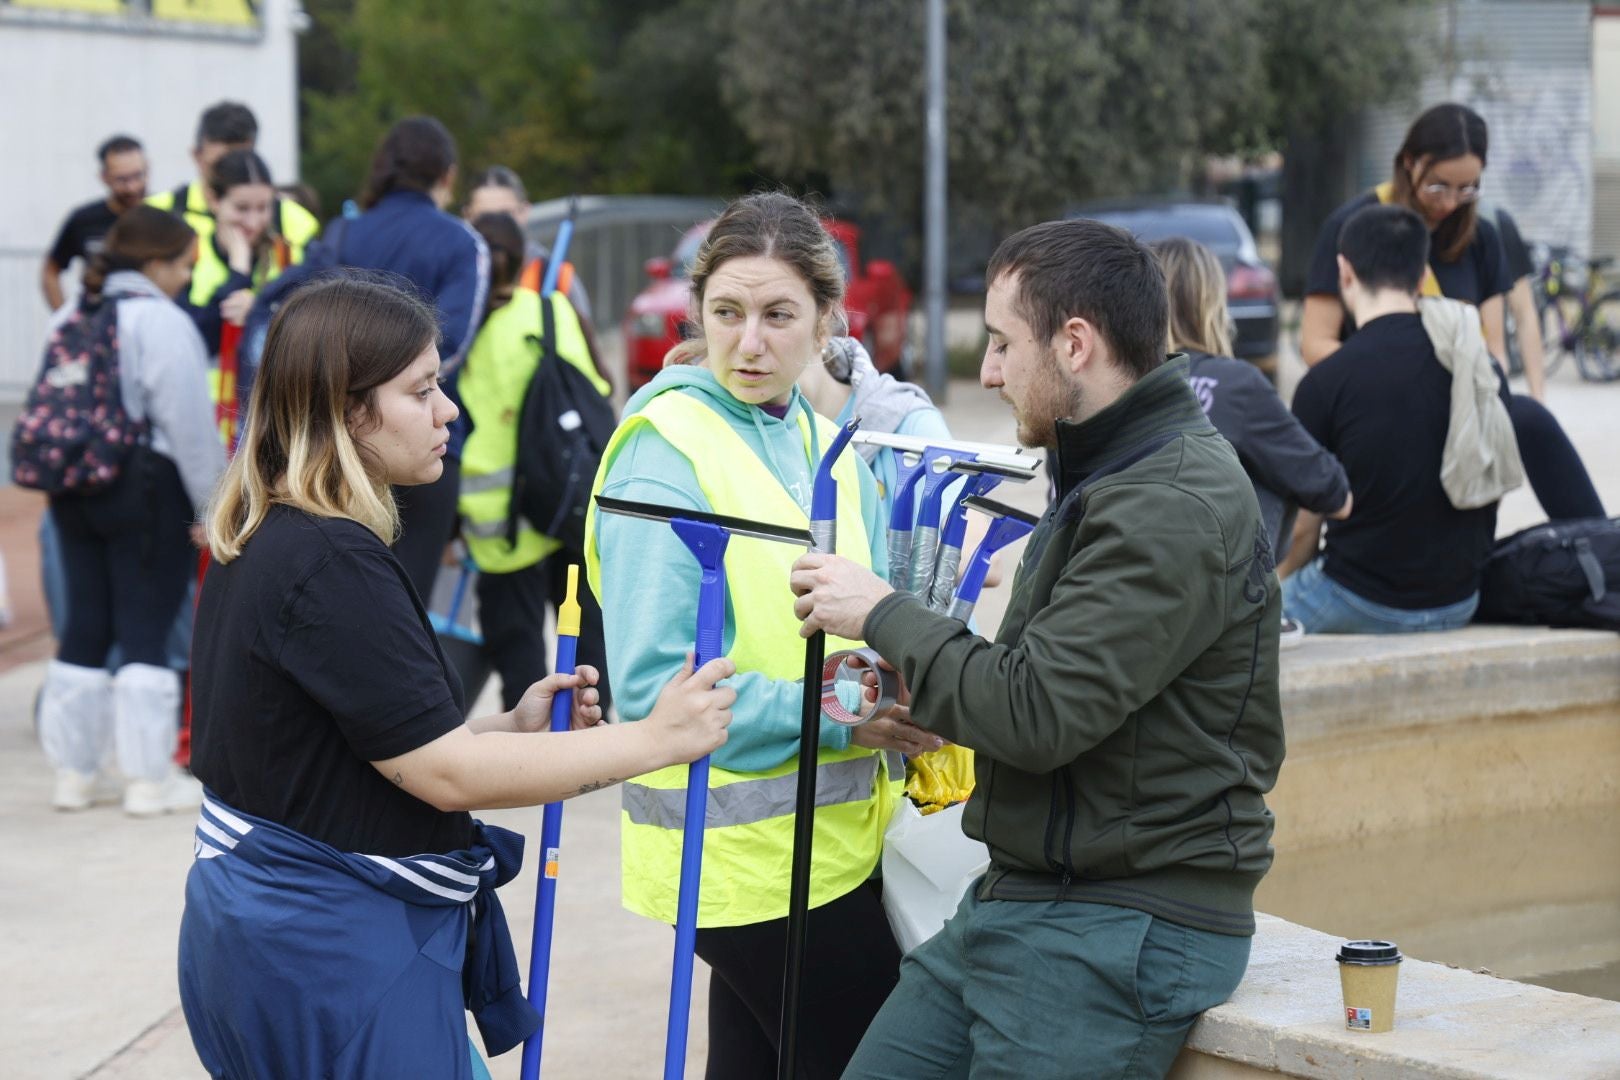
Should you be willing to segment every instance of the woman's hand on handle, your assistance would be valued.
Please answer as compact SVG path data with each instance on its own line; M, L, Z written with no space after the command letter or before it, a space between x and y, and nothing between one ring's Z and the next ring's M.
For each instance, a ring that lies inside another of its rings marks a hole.
M716 686L718 682L736 673L735 663L724 657L713 659L694 672L694 657L689 653L681 669L662 690L652 712L642 723L657 741L656 752L671 764L692 762L725 744L737 693L733 688Z
M599 691L595 688L601 679L598 670L590 665L579 665L572 674L558 673L550 675L530 686L511 713L512 725L509 730L520 732L549 731L551 707L556 694L568 690L574 691L571 724L571 730L580 730L600 724L603 718Z

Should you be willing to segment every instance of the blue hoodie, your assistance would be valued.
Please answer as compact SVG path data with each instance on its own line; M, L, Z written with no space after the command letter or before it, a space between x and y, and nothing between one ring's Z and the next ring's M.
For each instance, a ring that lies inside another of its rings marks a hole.
M625 719L645 718L693 645L700 572L689 551L666 524L610 514L597 514L595 540L601 563L603 617L609 667L619 710ZM820 445L805 446L797 414L810 408L795 386L786 419L738 401L702 366L667 367L631 398L623 415L631 417L661 392L681 392L697 397L722 416L808 515ZM797 755L802 701L802 681L773 680L757 672L745 672L727 681L738 693L727 743L713 754L715 764L731 771L758 772L777 766ZM650 426L643 426L625 443L609 470L601 493L612 497L710 511L691 464ZM886 540L877 485L868 467L858 465L862 511L870 534L872 569L886 579ZM823 718L820 745L831 750L848 747L851 729ZM734 598L728 595L724 648L729 654L735 639Z

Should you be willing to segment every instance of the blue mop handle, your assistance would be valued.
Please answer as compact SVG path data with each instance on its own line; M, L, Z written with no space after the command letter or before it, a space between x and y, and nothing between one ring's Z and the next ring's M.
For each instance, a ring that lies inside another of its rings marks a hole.
M943 452L929 455L930 468L923 483L924 492L915 527L912 550L912 565L910 591L926 602L929 597L939 545L943 502L947 487L961 477L947 468L935 472L932 463L942 457L946 460L971 460L973 455L956 455Z
M809 524L812 540L811 552L834 553L837 513L837 484L833 474L834 465L852 438L860 423L859 417L855 417L842 426L820 461L815 475Z
M710 759L707 754L690 764L687 784L675 942L664 1068L664 1080L682 1080L685 1070L706 813ZM730 535L719 526L676 518L670 525L701 563L701 574L694 654L694 670L722 655L726 590L723 556Z
M949 609L956 589L967 523L967 507L964 502L969 496L985 495L1000 483L1000 478L992 474L978 474L967 477L941 531L936 569L927 600L930 608L943 613Z
M999 517L994 520L972 556L962 577L949 613L952 617L967 623L981 594L993 555L1033 530L1034 524L1016 518Z
M910 454L900 451L893 451L896 459L896 478L888 525L889 582L895 589L906 590L910 583L910 562L913 523L915 517L914 492L923 475L926 459L922 454ZM916 456L916 461L909 465L906 461L907 456Z
M577 208L577 196L570 203L568 213L559 227L557 237L552 249L541 284L540 295L547 298L555 291L562 267L564 265L574 229L574 218Z
M563 804L559 801L546 804L543 810L541 842L541 872L537 886L534 928L530 954L528 1001L540 1017L541 1025L524 1043L520 1075L522 1080L538 1080L547 1012L549 972L555 910ZM569 565L565 599L558 609L556 672L567 673L575 671L580 618L580 607L577 600L579 566ZM567 732L572 724L573 690L562 690L553 697L550 716L551 732Z

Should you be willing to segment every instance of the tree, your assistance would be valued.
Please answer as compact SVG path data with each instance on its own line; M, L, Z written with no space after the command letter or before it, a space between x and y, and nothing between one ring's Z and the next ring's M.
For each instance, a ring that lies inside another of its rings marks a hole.
M1002 229L1057 213L1066 203L1173 182L1203 145L1202 132L1235 125L1234 118L1259 89L1258 50L1246 17L1254 0L1236 0L1218 5L1191 0L1034 0L1002 8L953 0L949 6L948 131L953 200L984 208ZM873 206L910 217L917 207L922 157L922 6L909 0L877 0L857 5L828 5L812 0L735 0L734 43L721 54L722 88L741 125L758 144L764 165L784 173L823 167L840 194L858 192ZM1163 62L1172 41L1175 61Z
M438 4L430 0L328 0L311 6L311 15L352 62L352 86L305 89L304 173L330 207L357 193L378 138L399 118L423 112L438 117L456 136L464 167L477 168L497 161L511 166L539 191L568 191L591 181L594 144L584 122L592 73L589 58L589 34L576 6L553 0L485 0L474 7Z

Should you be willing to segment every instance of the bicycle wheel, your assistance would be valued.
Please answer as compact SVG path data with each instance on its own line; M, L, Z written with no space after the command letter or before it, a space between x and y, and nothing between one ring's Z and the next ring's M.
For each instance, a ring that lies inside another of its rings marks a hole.
M1605 294L1592 305L1576 335L1575 350L1576 365L1582 378L1593 382L1610 382L1620 378L1620 291Z
M1538 295L1538 311L1541 321L1545 375L1550 378L1562 364L1572 345L1570 339L1581 318L1581 303L1575 296L1565 293L1555 296Z

